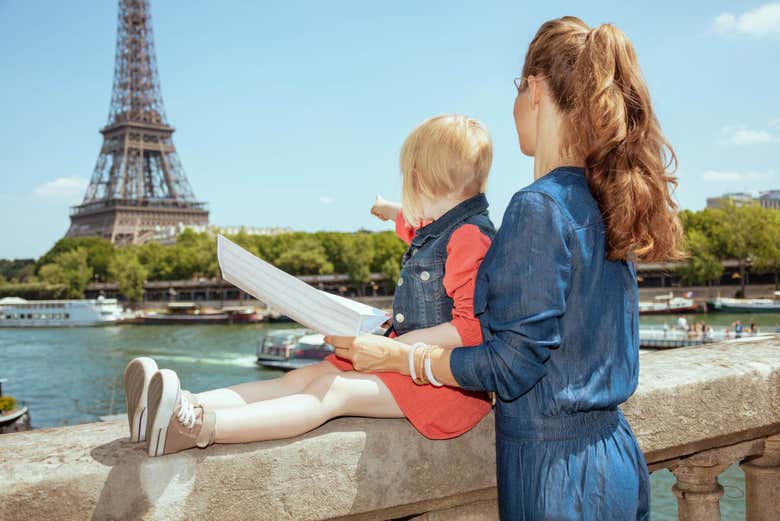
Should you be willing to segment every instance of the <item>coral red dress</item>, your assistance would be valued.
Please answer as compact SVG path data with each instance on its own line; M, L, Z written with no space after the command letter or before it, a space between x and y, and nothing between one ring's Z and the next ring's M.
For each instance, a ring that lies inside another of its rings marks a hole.
M469 430L478 424L482 418L490 412L492 406L486 393L469 391L447 386L416 385L409 376L387 372L370 372L380 378L393 395L399 407L408 419L421 434L432 439L445 439L455 437ZM473 296L477 271L492 241L473 224L464 224L453 232L447 246L447 257L443 282L447 295L453 300L452 319L450 323L457 329L465 346L481 345L482 335L479 321L473 314ZM415 230L407 225L399 211L396 221L396 233L408 244L414 235ZM342 371L354 370L350 361L331 355L325 359Z

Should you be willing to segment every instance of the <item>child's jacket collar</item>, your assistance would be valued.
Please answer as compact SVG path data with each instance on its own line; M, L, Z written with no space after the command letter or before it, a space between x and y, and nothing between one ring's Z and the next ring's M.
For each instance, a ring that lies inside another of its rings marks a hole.
M486 211L489 205L484 193L480 193L460 203L451 209L439 218L427 225L418 229L415 233L414 237L411 242L412 246L419 247L430 238L434 238L460 222L474 215Z

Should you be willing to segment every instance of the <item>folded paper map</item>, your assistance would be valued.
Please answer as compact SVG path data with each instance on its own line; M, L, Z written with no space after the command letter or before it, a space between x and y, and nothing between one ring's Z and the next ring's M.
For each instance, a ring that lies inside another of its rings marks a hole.
M388 319L382 310L349 299L321 291L262 260L219 234L217 255L223 279L229 282L302 325L325 335L335 335L350 336L371 332Z

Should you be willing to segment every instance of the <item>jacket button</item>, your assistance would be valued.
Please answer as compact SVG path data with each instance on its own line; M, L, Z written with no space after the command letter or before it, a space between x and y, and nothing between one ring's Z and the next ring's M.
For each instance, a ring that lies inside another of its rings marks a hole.
M397 282L398 287L403 285L403 278L399 278Z
M395 320L399 323L403 323L405 319L404 315L400 313L397 313L395 316Z
M426 281L428 281L430 278L430 273L426 271L423 271L420 275L421 280Z

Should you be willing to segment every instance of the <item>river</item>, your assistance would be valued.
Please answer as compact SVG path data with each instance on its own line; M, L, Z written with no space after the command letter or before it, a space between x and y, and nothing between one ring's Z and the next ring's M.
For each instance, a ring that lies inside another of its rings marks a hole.
M125 325L96 328L28 329L0 329L0 378L8 379L2 393L14 396L29 407L33 426L37 428L67 425L98 421L101 416L122 413L125 409L122 376L125 365L133 357L145 355L153 357L160 366L175 370L181 378L183 387L194 393L256 379L266 379L280 376L281 372L261 369L254 363L258 339L266 331L287 326L273 325L136 326ZM671 491L674 479L667 470L652 474L652 521L676 520L676 501ZM744 483L742 472L733 466L720 477L725 490L722 506L724 520L744 519ZM737 317L749 325L751 317L720 314L688 316L689 322L703 320L714 326L729 326ZM759 329L771 332L780 321L780 315L756 315L755 319ZM676 317L654 317L642 320L643 325L672 324Z

